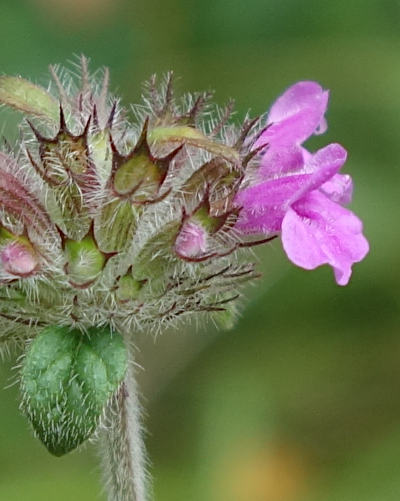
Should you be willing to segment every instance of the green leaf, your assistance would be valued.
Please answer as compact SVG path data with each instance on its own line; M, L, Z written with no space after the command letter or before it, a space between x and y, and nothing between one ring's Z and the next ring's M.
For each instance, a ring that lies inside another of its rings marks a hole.
M92 435L96 428L104 408L111 397L118 388L124 377L127 366L127 352L121 335L113 331L108 327L90 328L87 334L83 334L79 330L66 327L52 326L43 330L34 340L28 350L22 369L21 386L23 398L22 409L32 424L37 435L51 453L57 456L61 456L73 450Z
M37 86L23 78L10 76L0 76L0 103L9 106L25 113L48 119L52 121L57 121L59 116L59 102L49 94L44 88Z

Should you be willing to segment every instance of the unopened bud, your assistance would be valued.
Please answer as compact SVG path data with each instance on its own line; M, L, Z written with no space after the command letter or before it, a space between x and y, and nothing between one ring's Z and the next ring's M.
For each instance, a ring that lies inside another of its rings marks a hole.
M15 241L5 246L1 253L1 262L5 271L13 275L20 276L26 276L31 274L36 268L38 264L38 260L35 252L29 242L23 242L21 238L21 241Z
M177 237L175 244L175 251L181 256L187 258L195 257L205 253L207 249L207 234L205 229L200 225L189 221L184 223Z

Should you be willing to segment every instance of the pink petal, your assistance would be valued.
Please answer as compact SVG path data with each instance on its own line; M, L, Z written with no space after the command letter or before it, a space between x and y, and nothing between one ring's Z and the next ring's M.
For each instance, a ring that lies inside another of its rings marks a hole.
M290 87L282 96L278 98L271 108L267 122L269 126L260 137L255 146L260 146L267 143L271 145L280 145L301 144L314 133L323 133L326 129L326 122L324 117L327 107L329 95L329 91L324 91L320 85L315 82L307 81L299 82Z
M282 241L284 249L290 260L297 265L306 269L313 269L323 264L328 264L333 267L338 285L346 285L350 278L352 264L360 261L368 254L369 247L368 242L362 234L362 223L352 212L331 201L324 195L317 191L313 191L297 202L287 212L282 223Z
M310 177L309 175L292 175L264 182L254 186L241 190L237 195L234 204L242 209L235 227L241 232L245 234L258 233L272 233L280 231L283 218L289 206L289 201L294 198L296 193L305 185Z
M278 206L286 210L290 204L299 199L307 193L318 188L336 174L337 170L342 166L346 158L346 151L339 144L331 144L312 155L303 170L304 173L300 174L287 175L262 182L239 191L235 199L235 205L255 212L263 212ZM282 167L284 169L291 165L287 159L291 159L290 155L284 156L284 160L288 163ZM272 168L279 169L277 162L272 164ZM280 156L276 155L274 161ZM294 161L292 165L296 165Z
M249 235L262 233L265 234L272 234L280 231L282 222L285 212L279 207L267 211L259 212L254 212L243 210L241 212L238 220L235 225L235 227L240 233Z
M261 159L260 167L257 174L260 180L268 180L268 179L276 176L294 173L299 173L302 169L304 165L304 157L303 150L300 146L292 145L287 147L272 147L268 149Z
M317 110L310 108L304 108L304 109L280 122L274 122L264 131L256 142L255 147L258 147L264 144L269 144L272 146L282 146L294 144L301 144L309 138L316 130L320 122L320 114Z
M325 117L323 117L317 128L314 133L316 135L321 135L325 133L328 127L327 121Z
M333 201L341 204L346 205L350 203L352 199L353 187L352 179L350 175L344 174L335 174L332 178L323 184L320 188L321 191Z
M329 96L329 92L323 90L321 86L316 82L310 81L301 81L291 86L275 101L270 110L268 117L268 123L279 122L287 118L296 114L305 108L309 108L319 110L320 116L318 123L319 124L326 110Z
M302 151L303 161L305 164L310 162L311 159L313 155L313 153L309 152L306 148L302 147L300 147L301 151Z
M295 195L291 202L298 200L308 193L320 187L334 176L343 165L345 163L347 156L346 150L340 145L336 143L333 143L319 150L308 159L304 168L304 171L311 174L308 181Z
M309 175L291 175L263 182L239 191L235 198L234 202L236 206L241 207L247 210L258 212L269 210L273 207L282 206L285 210L288 206L288 203L303 186L307 184L311 176Z

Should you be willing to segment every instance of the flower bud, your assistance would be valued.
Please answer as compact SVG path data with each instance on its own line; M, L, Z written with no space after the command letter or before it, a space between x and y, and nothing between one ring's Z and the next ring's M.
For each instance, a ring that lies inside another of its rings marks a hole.
M5 246L1 252L0 257L2 266L6 272L16 276L24 277L33 273L38 265L38 260L34 250L27 240L26 242L20 241L15 241Z
M189 221L184 223L177 237L175 244L175 250L178 255L184 258L192 258L205 253L207 249L207 234L205 230L201 225Z
M0 262L5 272L12 275L24 277L31 275L36 269L38 265L38 257L33 247L26 236L19 236L15 235L3 227L0 227Z
M224 227L227 220L231 213L227 212L217 216L212 213L209 201L208 194L206 194L203 200L190 216L184 214L183 222L176 238L174 248L175 252L180 258L190 261L202 261L216 255L221 255L226 253L226 249L222 250L220 249L215 235Z

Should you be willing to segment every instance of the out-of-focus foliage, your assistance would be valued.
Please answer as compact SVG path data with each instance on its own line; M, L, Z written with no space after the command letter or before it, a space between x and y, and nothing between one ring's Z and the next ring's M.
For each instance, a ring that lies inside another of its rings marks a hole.
M336 287L329 268L310 273L291 267L277 243L257 254L265 277L248 292L249 299L241 321L233 331L219 334L209 325L200 332L169 333L157 340L139 339L138 361L146 369L139 374L148 410L148 439L156 498L163 501L397 501L400 496L400 286L400 202L400 3L394 0L356 0L321 2L314 0L227 0L109 1L2 0L0 11L0 73L23 75L41 84L47 80L47 64L67 61L74 54L84 53L92 58L92 67L110 66L113 85L127 103L139 100L141 82L152 74L174 69L179 77L178 86L182 91L213 88L221 105L234 96L241 116L251 107L253 114L261 113L285 87L300 79L315 79L331 91L328 137L314 140L313 147L337 140L350 151L345 171L352 174L356 186L353 209L363 217L372 252L365 262L355 266L352 282L346 289ZM95 453L90 449L56 460L32 437L17 409L17 390L14 386L1 392L0 417L0 498L8 501L50 499L100 501ZM1 111L1 129L9 139L18 116ZM3 366L0 373L2 387L14 381L16 373Z

